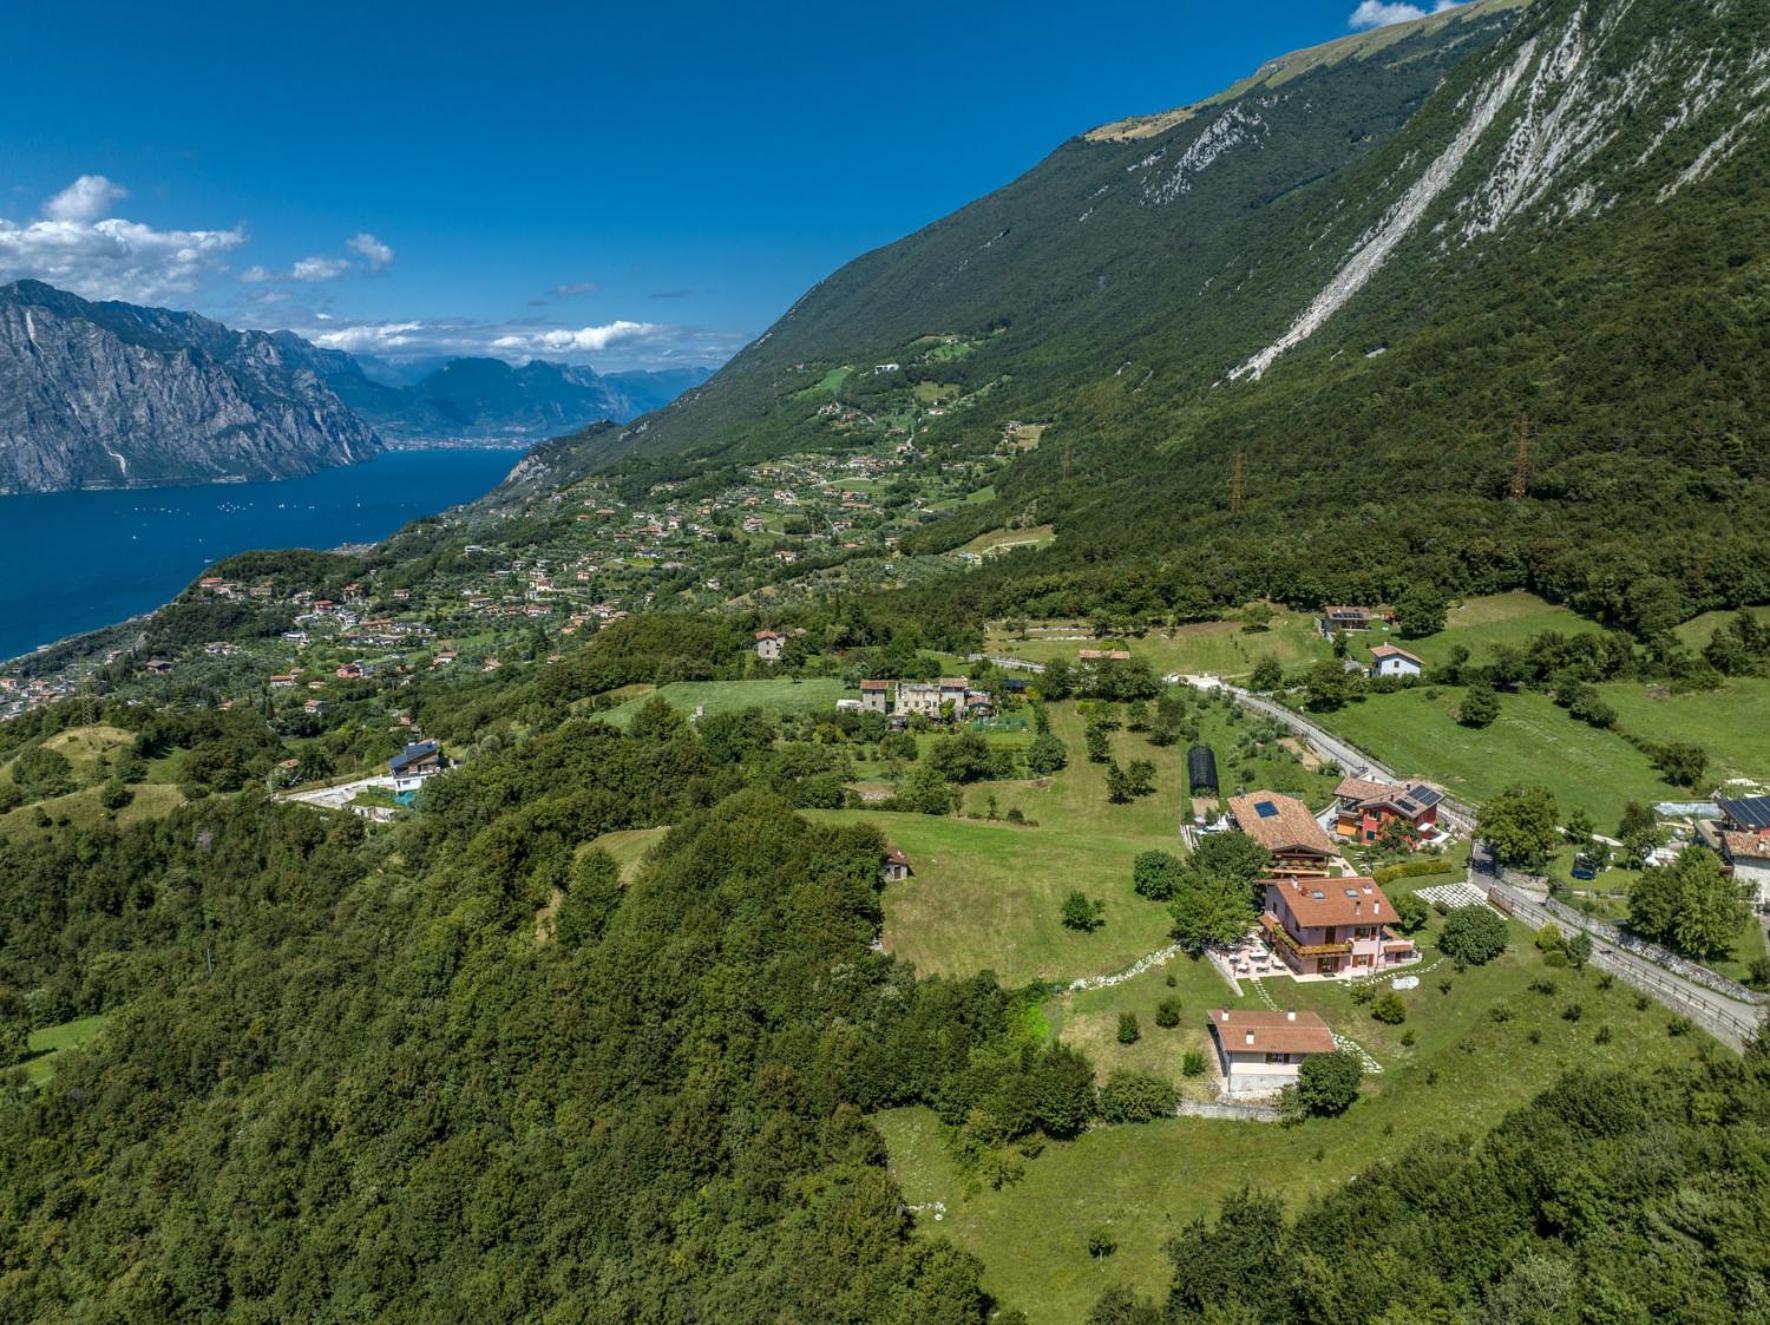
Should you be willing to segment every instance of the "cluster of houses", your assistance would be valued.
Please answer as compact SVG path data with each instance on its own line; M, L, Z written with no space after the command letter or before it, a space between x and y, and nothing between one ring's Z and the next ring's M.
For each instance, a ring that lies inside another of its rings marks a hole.
M887 715L896 727L906 725L911 716L934 720L986 717L994 712L993 697L989 692L973 688L967 677L944 677L932 682L893 681L870 679L860 681L860 699L839 701L839 706Z
M1302 801L1275 792L1259 791L1229 798L1229 811L1234 827L1267 850L1270 860L1259 927L1270 948L1295 977L1372 976L1418 960L1416 945L1392 928L1398 918L1392 904L1372 878L1358 875L1340 855L1340 848Z

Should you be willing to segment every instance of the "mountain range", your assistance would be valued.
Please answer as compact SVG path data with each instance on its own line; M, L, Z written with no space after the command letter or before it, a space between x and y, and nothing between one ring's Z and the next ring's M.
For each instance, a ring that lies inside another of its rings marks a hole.
M708 376L704 368L599 375L589 368L536 360L517 368L493 358L455 358L427 364L408 381L398 382L393 366L380 364L373 379L350 354L318 347L291 332L238 331L193 313L84 299L35 280L0 286L0 493L286 478L373 458L387 446L459 442L519 446L603 419L624 421L654 409Z
M843 444L826 404L882 416L906 387L955 390L968 405L926 422L917 445L961 449L986 443L1017 418L1050 425L994 493L926 530L925 546L954 546L995 525L1055 523L1053 547L981 575L977 590L1039 572L1053 595L1163 593L1184 582L1216 599L1340 592L1380 597L1419 577L1457 588L1532 587L1603 616L1626 615L1631 584L1671 580L1695 600L1770 596L1762 485L1770 478L1764 291L1770 284L1770 10L1762 0L1482 1L1275 60L1216 98L1082 132L1010 185L830 275L706 384L641 422L549 448L560 473L632 459L659 473ZM1031 611L1021 585L1001 593Z
M284 345L263 332L236 331L194 314L84 299L28 279L0 287L0 493L290 477L372 458L383 449L377 435L314 372L289 356Z

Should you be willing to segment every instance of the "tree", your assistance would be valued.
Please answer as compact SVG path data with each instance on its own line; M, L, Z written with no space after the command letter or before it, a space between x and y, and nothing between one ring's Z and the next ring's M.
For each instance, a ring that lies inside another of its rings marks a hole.
M1085 731L1084 737L1088 760L1093 763L1106 763L1111 757L1109 736L1107 731L1096 725L1090 725Z
M1568 814L1564 828L1564 836L1569 843L1582 848L1589 845L1596 831L1596 824L1590 813L1583 808L1576 807Z
M1720 857L1704 846L1691 846L1666 865L1645 870L1631 892L1629 925L1636 933L1668 943L1701 960L1730 952L1751 915L1740 889L1724 871Z
M1701 780L1706 767L1707 754L1700 746L1685 742L1670 742L1655 747L1652 756L1653 764L1672 785L1685 788L1695 788Z
M1502 866L1530 870L1540 869L1551 858L1560 840L1557 824L1557 808L1554 796L1547 788L1513 785L1491 798L1482 806L1478 816L1477 833L1489 843Z
M1111 1073L1101 1092L1101 1116L1109 1122L1142 1123L1171 1113L1177 1101L1177 1093L1170 1082L1153 1074L1118 1068Z
M1102 924L1105 905L1103 901L1090 899L1080 890L1072 890L1064 899L1060 912L1061 923L1067 928L1081 932L1091 932Z
M1371 1014L1374 1019L1385 1024L1394 1025L1400 1024L1406 1020L1406 1006L1399 994L1391 989L1375 999L1371 1006Z
M1061 739L1047 731L1035 737L1029 746L1025 757L1028 770L1035 776L1043 777L1050 776L1062 770L1067 765L1067 750Z
M1439 937L1439 948L1454 960L1470 965L1484 965L1501 954L1507 946L1506 924L1498 914L1481 904L1457 908L1447 918Z
M1578 930L1565 941L1564 950L1573 969L1580 970L1589 962L1593 949L1593 942L1590 934L1583 930Z
M1283 674L1281 666L1273 655L1263 654L1257 661L1250 677L1250 687L1255 691L1269 692L1278 688L1283 683Z
M1357 1098L1363 1071L1362 1064L1357 1054L1347 1050L1339 1050L1328 1054L1311 1054L1305 1058L1299 1069L1296 1089L1298 1102L1306 1113L1321 1116L1336 1116L1345 1112Z
M1647 857L1664 842L1664 832L1653 810L1631 799L1626 805L1616 834L1621 842L1625 859L1630 868L1640 869L1644 867Z
M986 779L998 773L996 762L989 744L981 734L973 731L966 731L937 739L926 760L927 765L948 781L962 784Z
M1131 1012L1123 1012L1118 1017L1117 1038L1119 1043L1127 1045L1135 1043L1141 1038L1140 1022L1135 1013Z
M1250 884L1266 875L1271 859L1269 852L1243 833L1228 832L1205 835L1190 858L1194 868L1207 873L1229 877Z
M1195 868L1186 872L1178 884L1170 909L1174 922L1173 935L1185 950L1196 954L1213 945L1231 943L1243 936L1253 922L1255 914L1251 890L1244 881L1230 876L1207 873Z
M1305 675L1305 695L1308 706L1313 709L1331 711L1344 705L1350 693L1351 683L1348 673L1340 661L1322 660L1314 664Z
M936 770L924 764L915 767L897 785L896 800L902 806L913 811L931 815L946 815L954 808L954 791Z
M1156 901L1166 901L1172 898L1182 876L1183 869L1181 861L1170 853L1158 850L1140 852L1133 863L1133 886L1137 895Z
M1430 913L1429 907L1417 894L1408 893L1392 898L1392 904L1396 914L1398 926L1405 934L1414 934L1424 927Z
M1478 681L1468 687L1458 709L1458 722L1465 726L1477 729L1483 729L1491 725L1500 715L1500 701L1492 685L1485 681Z
M1398 628L1405 638L1418 638L1435 634L1445 629L1448 602L1436 586L1429 583L1414 583L1395 603Z
M1152 794L1156 789L1156 771L1154 763L1148 760L1131 760L1125 769L1129 792L1134 796L1142 796Z
M1109 803L1124 804L1133 799L1134 786L1131 778L1115 759L1108 764L1106 779Z

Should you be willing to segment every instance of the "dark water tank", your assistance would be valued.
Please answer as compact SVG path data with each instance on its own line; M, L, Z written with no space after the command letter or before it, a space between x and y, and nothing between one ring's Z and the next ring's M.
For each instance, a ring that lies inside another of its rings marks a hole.
M1214 754L1210 747L1196 744L1188 751L1188 777L1191 794L1195 796L1206 793L1216 793L1219 789L1217 768Z

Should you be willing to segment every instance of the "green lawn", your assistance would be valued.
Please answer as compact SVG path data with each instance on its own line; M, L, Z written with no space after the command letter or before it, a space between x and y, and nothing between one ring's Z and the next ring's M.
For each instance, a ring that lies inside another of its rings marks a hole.
M1770 678L1733 678L1717 691L1675 694L1637 682L1615 682L1600 687L1603 697L1616 709L1619 727L1653 742L1688 741L1700 746L1710 755L1704 786L1730 778L1770 779ZM1684 794L1667 791L1667 796L1678 799Z
M611 831L596 838L589 846L606 850L620 866L622 883L630 882L646 855L669 831L668 826L655 828Z
M57 1056L63 1050L82 1046L94 1038L102 1029L106 1021L105 1015L95 1015L30 1032L27 1042L28 1051L37 1056L27 1060L26 1067L29 1078L33 1085L41 1085L53 1075Z
M980 534L957 551L984 554L998 553L1016 548L1035 548L1047 545L1054 540L1053 525L1046 524L1037 527L1016 529L999 529Z
M1555 606L1532 594L1520 591L1469 599L1449 610L1445 629L1434 635L1410 641L1374 632L1362 641L1370 644L1387 639L1422 657L1429 665L1447 662L1452 649L1459 645L1468 649L1474 663L1487 662L1495 645L1504 644L1522 648L1531 637L1551 630L1566 635L1600 632L1604 627L1563 607Z
M1130 886L1132 861L1149 843L1043 827L1037 829L947 817L871 811L809 811L807 817L825 822L869 822L912 859L915 874L907 881L885 885L884 947L925 975L969 975L992 969L1005 986L1018 986L1035 980L1057 981L1118 971L1166 944L1171 921L1164 907L1137 897ZM1104 925L1089 934L1063 928L1058 917L1062 900L1075 887L1105 901Z
M1312 615L1277 609L1267 630L1250 631L1238 620L1196 623L1125 639L1094 639L1087 622L1039 622L1040 626L1087 638L1059 639L1030 635L1024 639L1000 622L988 623L985 650L1045 663L1059 658L1073 663L1083 648L1125 648L1159 673L1215 674L1233 677L1249 674L1261 656L1271 654L1286 668L1331 655L1331 645L1317 634Z
M742 681L682 682L671 683L634 698L598 716L623 729L646 702L659 693L684 715L691 715L697 707L703 707L708 716L755 707L777 713L814 712L833 708L838 699L855 696L836 678L797 679L783 678Z
M1026 1165L1026 1178L999 1191L971 1191L949 1161L934 1114L924 1109L889 1110L876 1119L908 1203L945 1202L944 1218L918 1215L919 1228L951 1239L983 1261L987 1289L1040 1325L1078 1321L1104 1288L1120 1281L1159 1298L1170 1276L1161 1245L1193 1217L1214 1214L1222 1197L1250 1184L1284 1194L1293 1204L1339 1186L1365 1166L1425 1136L1483 1132L1571 1066L1639 1070L1691 1059L1705 1040L1699 1033L1676 1039L1665 1032L1670 1015L1656 1005L1637 1011L1634 992L1619 984L1600 991L1596 971L1545 970L1526 930L1513 926L1513 949L1491 966L1452 976L1447 966L1424 977L1421 988L1403 994L1409 1015L1404 1027L1381 1027L1339 985L1268 982L1279 1005L1315 1009L1366 1047L1385 1068L1345 1118L1312 1121L1297 1127L1178 1118L1142 1126L1100 1126L1072 1143L1052 1143ZM1182 974L1183 1031L1175 1035L1144 1023L1144 1042L1156 1038L1153 1053L1174 1063L1214 996ZM1096 1226L1112 1229L1120 1249L1107 1260L1089 1258L1085 1238ZM1156 977L1150 989L1111 994L1142 1006L1166 986ZM1558 988L1552 996L1527 991L1530 982L1546 975ZM1487 1016L1502 1001L1514 1014L1504 1025ZM1583 1009L1578 1022L1560 1015L1574 1001ZM1608 1045L1594 1041L1601 1024L1612 1030ZM1418 1043L1404 1048L1401 1033L1412 1029ZM1437 988L1445 975L1453 981L1449 995ZM1099 1011L1117 1015L1106 997Z
M0 836L22 836L40 832L36 817L40 808L55 825L66 819L73 826L88 830L107 822L122 826L163 816L185 803L182 793L173 785L149 782L132 786L133 798L130 804L115 812L108 811L101 802L104 787L96 786L0 814Z
M1663 782L1645 757L1616 734L1575 721L1544 695L1528 693L1502 695L1500 717L1486 730L1465 729L1451 717L1463 693L1459 689L1424 687L1366 698L1335 712L1310 716L1379 758L1403 776L1423 776L1478 804L1512 783L1543 784L1555 791L1562 814L1575 807L1585 808L1605 832L1613 830L1628 799L1650 803L1678 793Z

